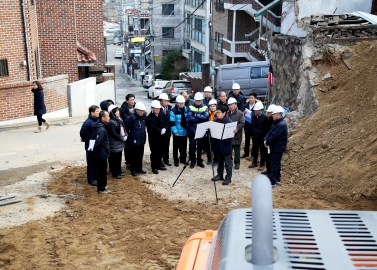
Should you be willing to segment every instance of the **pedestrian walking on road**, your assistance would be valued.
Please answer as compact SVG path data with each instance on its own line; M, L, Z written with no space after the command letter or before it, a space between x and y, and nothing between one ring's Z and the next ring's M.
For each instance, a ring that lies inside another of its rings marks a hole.
M280 181L281 161L283 153L286 151L287 142L288 134L287 129L287 125L282 115L285 110L280 106L276 106L273 110L272 115L273 119L273 123L268 133L264 139L264 144L267 148L268 145L270 149L271 165L271 172L269 177L273 188L276 184L280 185Z
M111 192L107 187L107 162L110 155L110 150L108 134L108 124L110 120L109 115L107 111L102 110L99 114L99 121L95 123L94 128L93 135L92 139L95 140L93 149L94 161L96 169L97 175L97 190L99 194L111 194Z
M142 169L142 164L144 153L144 146L146 142L146 124L145 105L141 102L137 102L135 106L135 113L126 119L125 123L126 129L128 133L128 139L129 143L127 146L127 151L130 151L130 170L132 176L137 176L137 173L146 174L146 171Z
M43 122L46 126L46 130L52 125L42 117L46 112L46 106L44 100L44 95L43 88L39 81L34 81L33 83L33 87L32 91L34 95L34 113L37 117L38 125L38 129L34 133L38 133L42 132L42 124Z
M119 109L114 105L109 105L108 110L110 117L108 133L109 137L110 152L109 163L109 168L111 173L114 178L121 179L124 175L121 169L122 158L122 154L124 147L124 142L127 140L127 136L123 120L119 117Z
M94 162L94 158L91 151L88 150L89 145L89 141L91 140L93 136L94 126L97 121L98 121L99 115L100 110L98 106L94 105L93 105L89 107L89 113L88 117L82 125L81 129L80 130L80 136L82 141L85 142L86 157L87 167L87 179L89 184L93 186L97 185L95 181L96 177L96 168Z
M163 167L162 160L164 144L166 130L164 122L164 117L163 112L160 111L161 105L158 100L153 100L151 104L151 111L146 118L146 125L148 133L148 137L149 145L151 153L150 157L152 173L159 174L158 170L167 170L166 167Z

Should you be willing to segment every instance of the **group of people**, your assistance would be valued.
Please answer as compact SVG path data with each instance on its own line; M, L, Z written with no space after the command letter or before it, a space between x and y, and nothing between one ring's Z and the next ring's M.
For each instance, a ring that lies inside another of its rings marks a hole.
M190 99L189 94L184 91L177 97L175 106L170 105L168 96L164 93L150 103L151 111L147 116L145 105L141 102L135 102L134 94L128 94L124 103L118 108L111 99L101 102L100 107L94 105L89 108L89 114L80 131L80 136L85 143L88 183L97 187L98 193L112 193L107 187L107 164L109 164L109 170L114 178L121 179L124 175L122 171L122 153L124 152L126 168L130 170L132 176L147 173L143 168L144 145L148 136L151 169L154 174L167 170L167 166L189 165L191 169L197 166L204 169L203 153L207 155L207 165L217 165L217 174L211 181L222 180L223 186L231 183L233 163L235 169L240 169L240 159L249 156L250 138L252 142L251 161L250 168L257 167L258 155L260 154L259 170L263 170L265 165L268 169L263 173L269 176L272 186L280 183L280 162L287 143L287 128L282 116L283 108L271 104L267 110L268 116L263 113L263 104L257 100L256 94L251 94L246 105L244 102L245 98L240 92L240 84L234 83L229 97L224 91L220 93L219 100L212 99L212 89L208 85L204 90L204 97L201 92L195 93L194 100ZM200 138L195 137L197 125L209 121L213 121L225 124L237 121L236 127L233 131L235 137L222 140L208 137ZM245 142L244 154L240 156L243 128L246 137ZM170 163L170 146L171 136L173 147L172 157L174 164ZM224 168L227 173L224 178ZM187 147L189 151L187 156Z

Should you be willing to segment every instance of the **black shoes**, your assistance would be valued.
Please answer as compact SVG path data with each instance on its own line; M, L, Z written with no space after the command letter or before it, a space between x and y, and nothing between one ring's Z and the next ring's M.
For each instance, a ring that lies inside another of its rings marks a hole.
M164 160L164 164L168 166L172 166L172 165L167 159L165 162Z
M125 174L121 173L120 176L125 176Z
M244 154L240 157L243 158L250 157L248 155Z
M131 172L132 177L133 176L137 176L137 173L135 172Z
M270 173L267 169L265 172L264 170L261 174L265 175L269 175Z
M89 185L93 186L97 186L97 183L93 180L89 181L88 180Z
M204 168L206 166L202 163L198 163L197 165L202 168Z
M179 166L179 163L178 162L174 162L174 166L177 167Z
M211 179L213 181L224 180L223 176L222 176L217 175Z
M241 167L239 165L235 165L235 169L237 170Z
M101 191L98 191L98 194L111 194L113 193L109 190L108 189L106 186L105 190Z
M120 175L116 175L118 176L112 176L117 179L122 179L122 176Z
M191 169L195 167L195 163L191 163L190 166Z
M166 171L168 169L165 167L160 166L162 167L158 168L158 170Z
M155 174L159 174L158 170L156 169L152 169L152 172Z
M231 181L230 179L226 179L226 180L222 182L222 185L228 185L232 182Z
M148 173L144 170L142 168L139 172L138 170L137 173L145 174Z
M212 164L212 160L208 160L207 162L207 166L208 165Z

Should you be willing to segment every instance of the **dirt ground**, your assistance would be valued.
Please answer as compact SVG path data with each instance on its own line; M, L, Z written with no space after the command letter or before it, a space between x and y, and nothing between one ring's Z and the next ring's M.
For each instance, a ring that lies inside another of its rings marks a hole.
M183 244L191 234L208 229L217 229L227 212L232 209L250 207L250 188L253 178L259 174L258 170L246 168L250 161L242 160L241 169L235 172L230 186L216 185L218 200L217 205L210 166L205 168L185 169L174 187L171 186L183 168L169 167L168 171L155 175L151 173L136 177L127 176L120 180L109 177L108 186L113 191L113 195L98 195L95 188L86 183L85 167L68 164L28 176L18 185L6 186L10 194L13 189L24 195L24 202L0 208L0 269L174 269L178 261ZM353 48L355 56L351 61L351 71L340 61L336 63L320 63L318 68L323 70L323 75L330 71L333 79L322 83L318 86L317 97L320 107L311 117L301 119L300 127L290 133L288 151L283 157L282 185L273 189L274 208L301 209L377 210L376 189L377 136L376 132L377 76L377 43L361 43ZM149 155L145 155L145 168L149 170Z

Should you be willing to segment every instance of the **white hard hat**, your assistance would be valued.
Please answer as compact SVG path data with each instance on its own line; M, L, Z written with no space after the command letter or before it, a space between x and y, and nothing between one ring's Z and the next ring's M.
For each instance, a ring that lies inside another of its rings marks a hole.
M163 100L169 100L168 95L165 93L161 93L158 98L158 99Z
M146 110L145 105L141 102L137 102L135 106L135 109L140 110Z
M185 101L184 97L182 95L178 95L176 98L176 103L184 103Z
M269 112L271 112L272 113L274 108L277 106L274 104L270 104L266 111Z
M280 106L275 106L275 108L273 110L272 114L283 113L284 111L284 109Z
M204 98L202 93L198 92L197 92L194 97L194 100L203 100L203 98Z
M210 86L206 86L204 89L204 92L212 92L212 88Z
M211 99L209 102L209 105L217 105L217 101L215 99Z
M157 109L161 108L161 105L159 101L158 100L154 100L152 101L150 106L153 108L159 108Z
M229 105L230 104L237 103L237 100L235 98L231 97L230 99L229 97L227 104Z
M254 107L254 110L262 110L264 107L262 103L261 102L257 102Z
M114 108L118 108L118 107L112 104L110 105L109 105L108 110L109 114Z
M235 89L240 89L240 85L238 83L234 83L232 86L233 91Z

